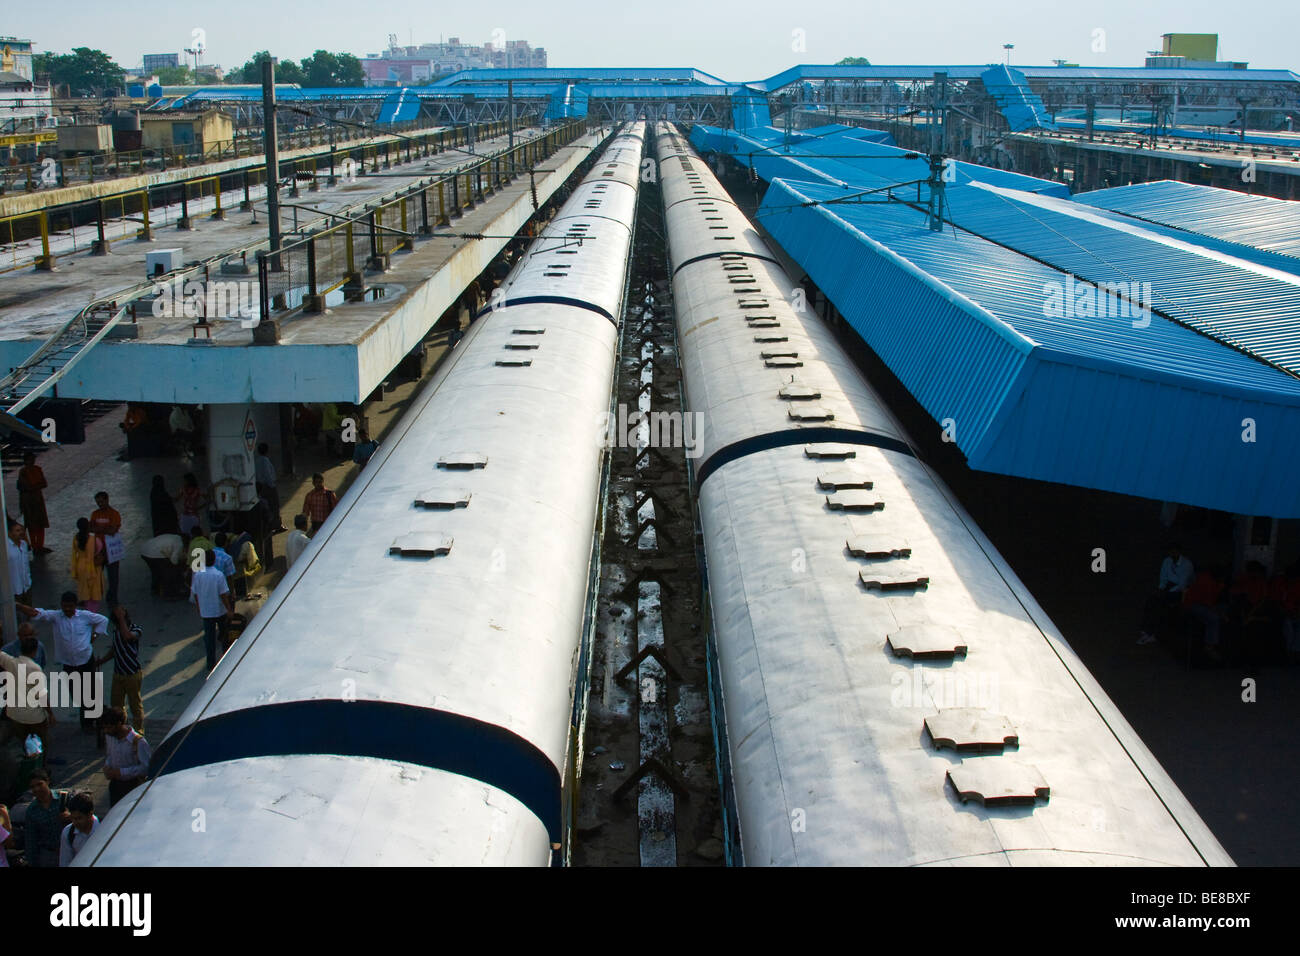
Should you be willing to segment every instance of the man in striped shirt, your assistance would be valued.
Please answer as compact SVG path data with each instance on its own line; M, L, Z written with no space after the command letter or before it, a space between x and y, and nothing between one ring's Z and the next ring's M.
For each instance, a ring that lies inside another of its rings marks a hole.
M332 512L337 503L337 497L333 491L325 487L323 475L316 473L312 475L313 489L305 495L302 513L311 520L311 530L313 534L321 527Z
M111 707L121 710L125 704L129 705L132 725L137 732L142 732L144 725L144 712L142 700L142 669L139 658L141 629L131 623L130 616L124 605L119 604L113 608L113 652L95 661L95 666L99 667L111 660L115 663L111 690Z

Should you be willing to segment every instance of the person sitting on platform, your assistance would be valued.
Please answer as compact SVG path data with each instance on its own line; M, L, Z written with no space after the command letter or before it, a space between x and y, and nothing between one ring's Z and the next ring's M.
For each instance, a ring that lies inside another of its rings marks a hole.
M1154 643L1156 639L1155 634L1161 624L1168 616L1168 612L1181 603L1183 594L1193 581L1194 569L1191 561L1183 553L1180 545L1172 543L1168 546L1166 556L1161 566L1157 590L1148 597L1144 609L1140 636L1137 643L1143 645Z
M1192 584L1184 593L1183 608L1189 619L1199 622L1202 627L1202 635L1206 656L1216 662L1222 660L1220 645L1221 625L1226 616L1227 606L1225 598L1226 573L1223 568L1218 567L1199 572Z

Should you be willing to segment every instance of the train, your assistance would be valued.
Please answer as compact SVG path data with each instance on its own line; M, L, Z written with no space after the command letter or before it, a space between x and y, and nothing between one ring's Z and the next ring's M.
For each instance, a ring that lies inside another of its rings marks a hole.
M593 425L609 412L646 133L644 123L617 129L591 167L469 328L157 749L147 779L110 811L75 863L96 866L202 866L554 865L567 855L579 758L593 563L597 561L606 450Z
M664 124L653 133L666 227L685 409L703 423L691 475L702 537L710 626L708 650L729 862L748 865L875 866L1232 865L1231 859L991 542L916 452L912 441L786 272L780 252L767 243L675 126Z

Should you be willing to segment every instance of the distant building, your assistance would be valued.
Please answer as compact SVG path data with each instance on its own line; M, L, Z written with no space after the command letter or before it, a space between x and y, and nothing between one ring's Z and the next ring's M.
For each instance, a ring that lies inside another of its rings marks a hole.
M160 54L147 54L143 55L142 73L149 74L153 73L160 69L180 66L179 53L162 53Z
M370 54L361 60L367 86L387 86L420 85L440 75L471 69L512 68L534 68L547 66L547 54L543 48L532 48L527 40L506 41L500 48L491 43L480 46L461 43L459 37L451 37L445 42L405 46L397 45L395 36L390 36L389 48L382 53Z
M1206 34L1166 33L1162 35L1162 48L1158 54L1153 53L1146 58L1145 65L1149 68L1177 69L1181 68L1192 69L1246 70L1249 64L1244 61L1217 61L1218 34Z
M171 111L154 114L145 113L140 116L143 147L147 149L176 148L196 152L213 151L224 146L228 147L234 136L231 117L216 108L203 111Z
M527 40L511 41L507 40L502 48L490 44L485 45L485 53L491 66L498 68L523 69L543 68L547 67L547 55L544 48L532 48Z
M15 147L27 148L38 142L53 141L56 137L52 130L55 121L50 87L35 84L31 40L0 36L0 161L9 161Z
M1162 35L1162 47L1161 54L1167 56L1182 56L1192 61L1213 62L1217 60L1218 34L1209 34L1166 33Z
M13 37L0 37L0 73L7 74L14 74L29 82L34 81L32 44L30 40Z

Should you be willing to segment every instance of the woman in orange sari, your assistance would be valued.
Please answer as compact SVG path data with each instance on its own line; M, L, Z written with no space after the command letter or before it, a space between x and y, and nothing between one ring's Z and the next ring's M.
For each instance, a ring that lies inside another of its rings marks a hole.
M24 465L19 471L17 477L17 485L19 493L19 508L23 518L23 523L27 529L33 554L42 554L51 552L44 545L45 529L50 527L42 490L49 486L42 470L35 462L35 455L28 451L24 456Z
M83 517L77 520L78 531L74 537L70 566L70 571L75 580L78 600L88 611L97 612L104 594L104 582L103 569L105 558L101 539L90 533L89 520Z

